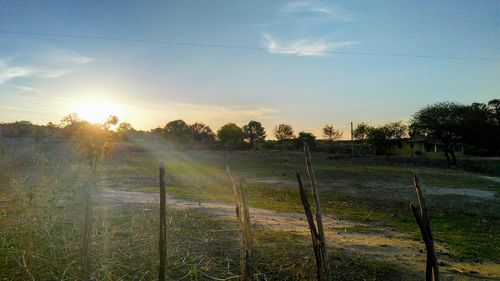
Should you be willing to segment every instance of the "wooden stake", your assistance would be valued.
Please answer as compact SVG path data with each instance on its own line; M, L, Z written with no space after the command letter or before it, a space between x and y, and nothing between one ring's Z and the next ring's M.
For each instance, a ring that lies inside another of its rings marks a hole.
M316 266L317 280L324 280L322 272L324 268L324 264L321 252L322 252L321 245L321 241L318 234L312 213L308 200L307 191L304 187L302 181L301 176L298 171L296 175L298 181L300 197L303 205L306 216L308 222L311 235L314 253L315 254Z
M317 184L317 182L313 168L312 168L310 151L308 145L304 141L304 150L306 166L310 182L310 186L313 194L313 198L315 203L316 214L316 220L318 231L319 240L321 241L321 245L322 251L321 251L324 264L324 268L327 281L332 281L332 276L329 264L329 262L326 241L325 239L320 204L319 194Z
M91 272L92 234L93 219L92 196L92 192L93 188L96 184L96 169L93 167L91 167L91 172L89 177L85 185L84 190L84 215L82 231L81 249L80 258L81 260L82 278L83 281L89 281L91 276Z
M246 187L241 183L237 185L235 180L230 171L229 167L226 165L226 172L232 187L233 195L236 205L235 209L238 223L240 243L240 258L241 280L248 281L253 280L253 240L253 236L251 230L249 209L247 191Z
M160 220L159 243L159 258L160 262L159 267L159 281L164 281L166 277L166 217L166 199L165 176L165 169L164 164L165 163L161 162L159 168L160 197Z
M430 220L428 210L422 190L418 179L416 175L413 175L413 179L414 185L419 202L420 210L418 210L412 203L410 206L412 213L420 229L426 248L427 255L426 258L426 281L432 281L434 276L434 281L439 281L440 279L437 258L435 251L433 238L430 226Z

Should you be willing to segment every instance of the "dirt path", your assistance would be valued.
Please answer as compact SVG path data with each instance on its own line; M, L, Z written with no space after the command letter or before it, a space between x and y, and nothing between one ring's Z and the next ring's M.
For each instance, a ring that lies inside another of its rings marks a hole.
M418 272L424 272L425 252L423 243L389 229L369 224L370 230L354 232L348 229L354 226L368 226L364 224L336 219L328 215L324 219L325 233L328 241L332 246L346 250L351 253L383 260L398 264L411 271ZM250 208L252 224L256 227L268 228L279 231L289 231L309 236L309 231L305 215L298 213L279 212L257 208ZM232 204L216 202L199 202L176 198L169 195L167 201L167 205L178 210L195 209L215 216L235 219L235 208ZM449 252L438 244L437 249L440 260L445 263L441 266L441 271L452 278L446 280L455 280L454 276L460 271L465 272L481 272L481 275L486 277L500 278L500 264L461 264L448 262L444 258ZM159 204L159 194L155 193L122 191L108 188L99 190L99 197L107 203L147 203ZM477 280L473 277L462 276L460 280Z

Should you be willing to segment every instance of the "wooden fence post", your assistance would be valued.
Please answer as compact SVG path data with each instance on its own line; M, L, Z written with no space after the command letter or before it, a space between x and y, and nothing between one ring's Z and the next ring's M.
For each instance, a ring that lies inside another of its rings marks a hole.
M321 209L320 206L319 192L318 191L317 182L313 168L312 168L310 151L308 146L306 142L304 142L304 149L305 161L308 175L315 205L316 213L315 211L318 234L318 237L321 242L321 250L322 257L324 264L324 268L326 279L328 281L332 281L332 274L330 268L327 248L326 241L324 234Z
M319 239L319 235L316 227L312 213L307 196L307 191L304 187L299 171L296 175L298 181L300 197L306 216L309 225L315 257L316 262L316 266L317 280L319 281L324 279L323 277L324 263L321 252L322 252L321 245L321 240Z
M428 210L422 190L418 179L416 175L413 175L413 179L414 185L418 199L419 203L419 210L417 210L417 207L410 203L410 207L413 215L418 225L426 247L426 272L425 270L426 281L432 281L434 276L434 281L439 281L440 279L437 258L435 251L433 238L430 226L430 220Z
M159 168L160 197L160 219L159 242L159 258L160 262L159 267L159 281L164 281L166 277L166 217L166 199L165 176L165 169L164 164L165 163L161 162Z
M85 185L84 190L84 215L82 232L81 247L80 258L81 262L82 276L82 281L89 281L90 279L91 273L92 235L93 218L92 201L92 194L93 188L96 184L96 170L94 166L91 169L90 175Z
M239 187L236 183L232 175L228 166L226 166L227 175L231 184L234 198L236 205L235 209L238 223L240 243L240 255L241 281L252 281L254 276L253 271L253 237L251 229L249 208L248 203L248 199L246 186L245 186L240 182Z

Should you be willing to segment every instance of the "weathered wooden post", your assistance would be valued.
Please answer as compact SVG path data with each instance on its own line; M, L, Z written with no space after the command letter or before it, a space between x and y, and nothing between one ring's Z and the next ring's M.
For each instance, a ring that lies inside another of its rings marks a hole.
M159 168L159 173L160 195L160 219L159 242L159 258L160 262L159 267L159 281L164 281L166 277L166 217L166 199L165 176L165 169L164 164L165 163L161 162Z
M414 185L418 199L419 203L419 211L414 205L410 203L410 207L413 215L420 229L426 248L426 272L425 270L426 281L432 281L434 276L434 281L439 281L440 279L437 258L435 251L433 238L430 226L430 219L427 206L425 200L419 181L416 175L413 175L413 179Z
M231 184L234 198L236 205L235 209L238 223L240 243L240 255L241 281L252 281L254 276L253 271L253 237L251 229L248 199L246 187L240 182L239 187L236 183L232 175L228 166L226 166L227 175Z
M81 262L82 278L83 281L89 281L91 273L92 234L93 217L92 202L92 194L93 188L96 184L96 167L94 163L91 167L91 171L88 179L85 185L83 193L84 209L84 216L83 220L80 258Z
M323 279L324 262L322 256L321 242L314 220L307 196L307 191L304 187L299 171L296 175L298 181L300 197L306 216L309 225L315 257L316 265L316 273L318 281Z
M326 241L324 234L321 209L320 206L319 192L318 191L317 182L313 168L312 168L310 151L308 145L304 141L304 149L305 159L307 171L309 177L311 189L313 194L313 198L315 203L316 214L316 220L318 231L320 241L321 239L322 256L324 264L324 268L327 281L332 281L332 276L330 268L327 248Z

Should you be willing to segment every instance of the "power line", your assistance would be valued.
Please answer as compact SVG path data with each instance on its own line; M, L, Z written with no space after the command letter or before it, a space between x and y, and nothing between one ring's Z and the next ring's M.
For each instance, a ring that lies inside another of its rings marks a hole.
M60 33L25 32L19 31L0 30L0 33L12 35L18 35L44 37L51 37L77 39L85 39L110 41L131 42L137 43L160 44L197 47L220 48L253 50L266 51L269 49L265 47L238 45L205 43L162 40L128 38L86 35L80 35ZM300 49L274 48L275 51L288 52L303 52L323 54L323 53L330 54L348 55L371 56L402 57L424 59L458 60L483 61L500 61L500 57L480 57L458 56L434 55L408 54L379 52L365 52L343 51L323 51Z

